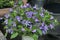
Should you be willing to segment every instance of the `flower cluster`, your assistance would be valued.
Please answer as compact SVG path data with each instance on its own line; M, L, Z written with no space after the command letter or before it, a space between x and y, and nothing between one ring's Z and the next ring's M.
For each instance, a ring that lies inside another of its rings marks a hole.
M42 7L38 8L37 9L36 5L33 7L32 8L30 4L26 4L26 5L21 4L20 6L15 8L16 9L10 9L10 13L9 14L5 14L4 16L5 22L4 20L5 27L3 28L5 28L7 33L9 33L13 35L16 33L18 35L33 35L34 34L39 35L46 34L47 33L49 29L53 29L55 25L56 21L57 22L52 15L50 15L48 11L44 10Z

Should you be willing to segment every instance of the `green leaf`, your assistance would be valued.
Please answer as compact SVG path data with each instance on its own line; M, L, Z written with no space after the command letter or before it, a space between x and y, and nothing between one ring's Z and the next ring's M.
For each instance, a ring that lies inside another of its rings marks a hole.
M4 25L4 29L7 29L9 27L5 26Z
M37 32L41 35L42 35L42 31L39 29L37 29Z
M12 39L18 36L18 33L16 33L18 32L14 33L11 35L11 39Z
M8 25L11 26L12 22L12 20L10 18L8 21Z
M13 15L16 16L17 15L16 10L14 10Z
M55 18L54 23L56 25L60 24L59 23Z
M18 25L18 28L22 28L22 25Z
M38 35L34 34L32 37L35 39L33 40L38 40Z
M6 38L8 34L8 33L6 31L5 36Z
M18 2L19 7L22 3L22 1L20 0Z
M14 5L14 1L10 1L9 3L12 7Z

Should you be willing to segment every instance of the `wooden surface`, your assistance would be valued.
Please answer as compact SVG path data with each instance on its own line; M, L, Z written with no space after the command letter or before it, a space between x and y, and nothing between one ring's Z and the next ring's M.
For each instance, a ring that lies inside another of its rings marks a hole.
M5 9L0 9L0 16L3 16L4 14L9 13L9 8L3 8Z

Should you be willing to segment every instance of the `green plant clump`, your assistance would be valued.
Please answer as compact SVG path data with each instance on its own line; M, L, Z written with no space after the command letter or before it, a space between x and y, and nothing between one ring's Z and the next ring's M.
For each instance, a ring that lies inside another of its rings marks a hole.
M0 0L0 8L12 7L14 5L14 1L12 0Z

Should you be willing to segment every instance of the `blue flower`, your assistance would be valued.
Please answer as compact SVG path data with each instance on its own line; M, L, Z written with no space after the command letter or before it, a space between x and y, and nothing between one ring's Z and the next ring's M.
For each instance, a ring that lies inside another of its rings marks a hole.
M45 36L46 33L47 32L43 30L42 32Z
M16 16L17 21L19 22L23 19L19 17L21 16Z
M43 34L46 34L48 30L48 26L46 25L42 27L39 28L41 29Z
M21 24L22 22L23 26L26 22L26 20L22 20Z
M36 17L35 22L39 22L39 21Z
M40 28L42 31L44 35L47 31L48 29L48 27L49 26L45 25L44 21L40 27Z
M23 32L26 31L24 28L21 29Z
M38 10L39 9L36 4L33 8L33 9Z
M32 25L27 25L27 29L28 27L31 31L32 29Z
M26 12L26 14L28 18L32 18L34 13L35 12L30 11L28 12Z
M45 25L44 21L41 26L44 26Z
M7 19L3 22L6 24L8 24L8 19Z
M25 5L28 7L32 6L28 3Z
M4 16L5 18L9 18L11 16L9 14L5 14Z
M33 33L37 32L36 31L36 29L32 30Z
M14 22L13 21L13 26L16 27L16 23Z
M32 25L30 21L24 20L21 22L23 25L26 25L26 27L32 29Z
M23 25L27 25L25 26L29 25L30 21L24 20L21 22Z
M13 10L14 9L10 8L9 11L12 12Z
M51 20L55 18L52 16L51 16L50 20L51 18Z
M39 14L41 15L39 16L44 17L44 14L42 13Z
M50 23L49 28L53 29L55 27L53 26L55 25L51 24Z
M11 28L12 29L7 29L6 32L12 34L13 34L13 29Z
M30 7L30 4L27 3L26 5L22 5L19 7L23 8L27 8Z
M25 25L27 25L25 26L29 25L29 21L26 21Z
M32 29L32 25L30 25L29 29L30 27L30 31Z
M48 26L46 25L44 26L40 26L40 29L46 31L48 30Z

